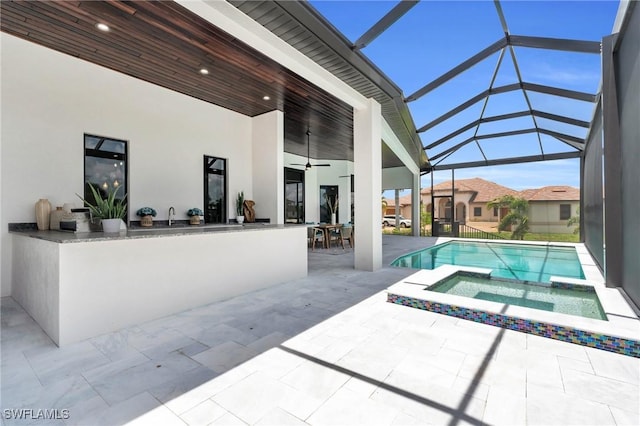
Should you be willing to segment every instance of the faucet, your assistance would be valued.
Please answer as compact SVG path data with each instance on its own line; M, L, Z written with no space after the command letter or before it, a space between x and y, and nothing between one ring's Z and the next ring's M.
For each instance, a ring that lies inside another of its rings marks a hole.
M175 216L175 210L173 206L172 205L169 209L168 220L168 226L171 227L173 221Z

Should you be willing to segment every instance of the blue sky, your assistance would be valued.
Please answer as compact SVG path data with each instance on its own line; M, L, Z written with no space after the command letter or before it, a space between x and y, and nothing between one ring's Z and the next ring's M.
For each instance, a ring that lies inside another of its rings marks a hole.
M370 59L401 88L407 96L503 37L504 33L493 1L427 1L423 0L362 51ZM501 5L511 34L516 35L599 41L611 32L618 6L618 1L502 1ZM600 57L596 55L516 47L515 52L523 81L538 84L591 93L597 93L600 76ZM482 177L516 189L553 185L579 186L579 160L573 159L457 170L455 178ZM409 105L416 127L420 127L488 88L499 57L497 53ZM310 3L350 40L354 41L397 4L397 1L316 1ZM540 154L540 143L546 153L571 151L570 147L547 135L539 137L534 133L506 138L485 139L479 144L488 159ZM532 109L590 121L593 113L593 104L527 91ZM431 157L471 136L535 127L530 116L480 125L426 152ZM484 102L479 102L468 109L420 135L425 146L480 118ZM522 90L490 96L483 117L527 110L528 106ZM476 143L470 143L443 160L442 164L482 160L483 156ZM494 87L517 82L517 75L508 50L500 65ZM584 128L538 118L538 127L583 138L588 131ZM450 171L440 171L433 177L436 182L450 179ZM430 177L424 176L422 186L430 184Z

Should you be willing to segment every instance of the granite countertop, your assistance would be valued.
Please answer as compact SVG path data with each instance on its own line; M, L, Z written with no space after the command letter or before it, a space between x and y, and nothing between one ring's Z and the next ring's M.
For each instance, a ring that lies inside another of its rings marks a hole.
M254 223L248 224L246 223L241 225L237 224L227 224L180 226L171 228L162 226L148 228L138 227L131 227L118 233L91 232L85 233L77 233L66 231L41 231L29 229L23 230L10 230L11 234L34 238L57 243L91 242L134 239L166 237L171 237L198 234L204 234L267 230L282 229L287 229L293 227L301 227L305 225L281 225L262 223Z

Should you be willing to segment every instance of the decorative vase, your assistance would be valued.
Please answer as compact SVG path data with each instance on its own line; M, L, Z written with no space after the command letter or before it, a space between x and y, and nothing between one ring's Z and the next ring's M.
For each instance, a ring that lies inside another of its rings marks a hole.
M36 221L38 230L49 230L50 221L51 203L46 199L40 199L36 202L35 207Z
M152 227L153 225L153 216L151 215L146 215L141 217L140 225L143 227Z
M336 224L336 215L337 214L333 213L331 215L331 224L334 225Z
M53 230L59 230L60 228L60 222L66 213L63 209L63 207L61 206L57 206L55 210L51 211L50 216L50 229Z
M200 216L191 216L190 220L190 224L193 225L199 225L200 223Z
M237 223L242 224L244 221L245 217L242 215L238 215L236 218Z
M121 223L121 219L102 219L101 223L102 223L103 232L108 233L118 233L120 230Z

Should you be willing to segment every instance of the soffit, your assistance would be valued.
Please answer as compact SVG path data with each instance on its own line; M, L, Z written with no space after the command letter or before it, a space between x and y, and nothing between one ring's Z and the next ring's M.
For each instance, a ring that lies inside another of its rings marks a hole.
M381 106L382 114L409 154L418 162L422 169L428 164L427 158L401 90L364 56L350 47L350 43L324 18L304 1L286 1L282 2L245 0L229 0L231 4L346 83L366 97L375 99ZM390 156L391 150L383 150L383 167L396 167L402 164L395 155Z

